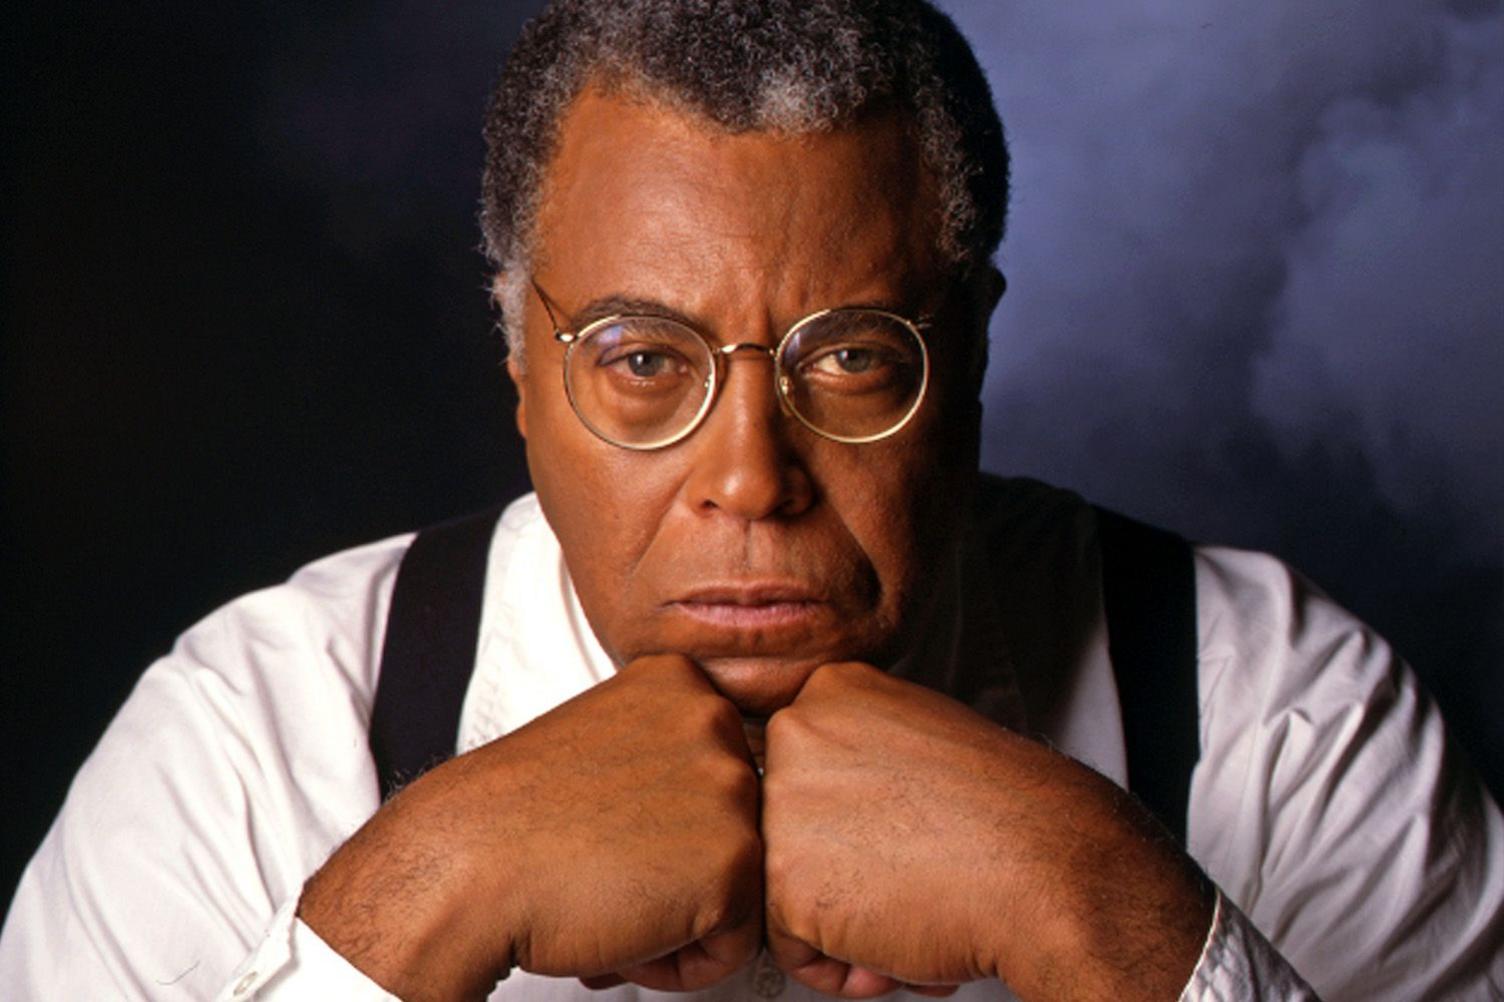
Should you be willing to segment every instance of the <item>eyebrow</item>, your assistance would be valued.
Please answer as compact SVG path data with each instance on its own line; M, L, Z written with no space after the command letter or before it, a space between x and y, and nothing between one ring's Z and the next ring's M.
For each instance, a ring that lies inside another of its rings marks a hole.
M677 321L715 340L720 340L713 325L703 319L683 312L655 299L619 294L609 294L593 299L568 317L573 330L577 331L599 320L616 315L644 315ZM870 309L888 312L904 317L922 326L933 320L932 312L915 310L911 304L903 304L896 297L838 303L828 308L837 309Z
M708 329L701 319L692 317L661 302L653 299L616 294L610 294L592 300L569 317L576 331L596 321L615 315L646 315L673 320L699 330Z

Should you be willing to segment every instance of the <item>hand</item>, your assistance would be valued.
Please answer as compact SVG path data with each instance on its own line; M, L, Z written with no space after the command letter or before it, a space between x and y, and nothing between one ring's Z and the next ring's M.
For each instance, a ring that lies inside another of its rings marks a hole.
M1212 901L1193 864L1124 792L1086 767L994 724L947 697L858 663L824 666L811 676L795 700L769 720L763 796L768 942L776 960L792 977L819 991L851 998L880 994L902 983L948 985L998 976L1022 999L1175 998L1189 978L1210 925Z
M758 788L739 714L686 658L665 656L644 659L506 737L433 769L394 796L306 885L298 913L312 930L384 988L406 999L484 997L513 965L540 974L580 977L593 988L628 980L661 990L693 990L718 982L754 956L760 945L762 916L762 848L757 828Z

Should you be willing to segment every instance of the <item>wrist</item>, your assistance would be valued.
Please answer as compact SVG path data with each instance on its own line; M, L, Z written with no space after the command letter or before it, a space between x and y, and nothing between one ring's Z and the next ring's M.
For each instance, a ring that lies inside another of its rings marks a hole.
M304 884L297 911L298 917L331 948L383 989L406 1000L484 998L511 967L510 922L493 907L486 915L478 914L477 902L497 903L499 896L485 892L497 874L476 872L463 845L450 844L422 819L428 817L403 800L418 792L415 784L385 806Z
M1047 913L1028 940L1028 954L1003 958L1008 969L1000 973L1022 1000L1077 999L1161 1000L1179 997L1200 962L1215 915L1216 890L1179 851L1164 846L1178 858L1153 867L1115 879L1098 877L1052 899Z

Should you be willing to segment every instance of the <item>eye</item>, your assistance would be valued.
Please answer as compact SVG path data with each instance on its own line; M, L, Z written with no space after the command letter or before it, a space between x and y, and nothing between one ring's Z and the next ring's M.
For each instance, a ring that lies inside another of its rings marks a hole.
M672 329L645 323L614 325L592 339L590 344L594 369L622 382L662 384L676 380L694 368L690 353L694 346L692 341Z
M799 372L802 377L832 386L845 386L849 391L861 387L874 387L892 377L903 366L904 358L885 344L868 342L843 342L825 347L799 365Z
M873 349L859 346L843 346L829 350L811 361L810 368L827 375L856 375L865 373L882 364L884 360L880 352Z
M674 367L674 359L667 352L639 350L630 352L613 364L624 364L633 377L648 379L665 374Z

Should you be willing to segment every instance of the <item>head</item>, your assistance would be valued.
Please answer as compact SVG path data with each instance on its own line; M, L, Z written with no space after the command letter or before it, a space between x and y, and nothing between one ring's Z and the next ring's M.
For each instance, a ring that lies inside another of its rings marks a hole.
M846 0L563 0L530 25L505 70L489 116L484 225L507 330L530 471L591 625L616 661L671 650L691 655L745 712L768 712L787 702L818 664L851 658L887 664L905 653L955 541L956 506L974 479L986 321L1002 285L990 259L1003 229L1008 162L986 84L967 47L948 20L923 3ZM728 355L716 403L693 435L660 450L630 451L598 438L578 420L562 388L563 353L534 283L555 307L561 327L577 327L603 304L623 301L690 321L714 344L775 345L789 325L820 308L873 306L923 321L933 369L929 391L912 421L891 437L863 445L827 440L790 418L775 391L768 360L755 353Z

